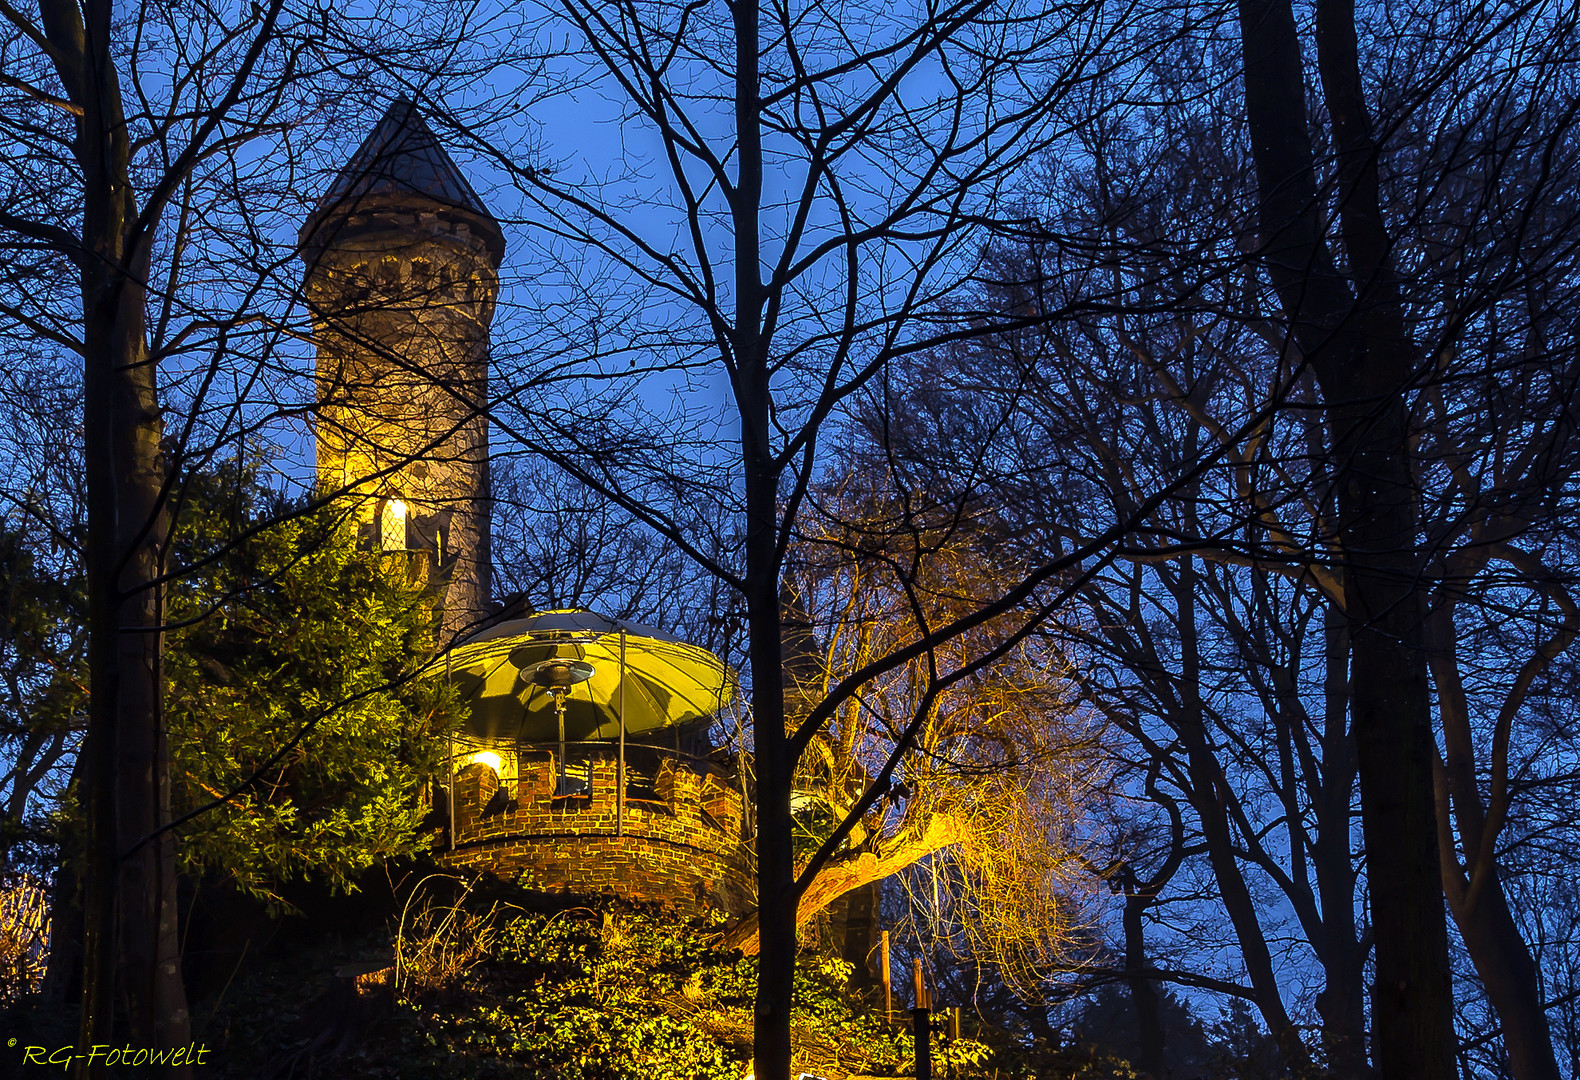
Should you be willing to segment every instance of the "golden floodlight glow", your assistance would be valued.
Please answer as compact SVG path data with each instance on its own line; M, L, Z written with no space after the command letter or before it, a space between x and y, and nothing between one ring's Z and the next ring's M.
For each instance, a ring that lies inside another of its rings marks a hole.
M502 760L498 754L490 751L481 751L471 755L467 760L467 764L481 764L486 766L498 776L501 772Z

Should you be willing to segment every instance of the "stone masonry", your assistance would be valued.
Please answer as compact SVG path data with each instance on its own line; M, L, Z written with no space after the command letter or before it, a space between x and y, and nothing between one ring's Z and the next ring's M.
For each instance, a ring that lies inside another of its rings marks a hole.
M443 630L451 637L476 624L489 607L487 387L490 325L499 288L497 272L504 250L503 234L410 101L397 101L337 178L302 229L306 295L315 330L319 406L316 417L319 484L325 491L342 493L369 541L380 548L428 553L443 591Z
M455 778L455 848L439 854L440 861L451 866L486 870L507 878L519 877L527 887L587 895L608 891L628 899L665 902L691 913L713 908L740 913L750 908L750 876L743 862L741 793L730 778L713 771L702 773L668 759L660 766L655 786L658 799L626 800L622 829L617 824L616 763L611 755L592 759L590 797L554 799L555 770L551 753L527 753L516 759L520 778L512 785L516 806L487 818L480 816L502 782L486 764L465 765Z

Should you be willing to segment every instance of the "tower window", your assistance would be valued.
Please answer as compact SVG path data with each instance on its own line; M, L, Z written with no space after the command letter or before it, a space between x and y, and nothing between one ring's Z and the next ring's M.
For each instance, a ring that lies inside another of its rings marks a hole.
M385 502L380 513L380 548L385 551L403 551L408 549L407 530L408 509L405 502L397 498L391 498Z

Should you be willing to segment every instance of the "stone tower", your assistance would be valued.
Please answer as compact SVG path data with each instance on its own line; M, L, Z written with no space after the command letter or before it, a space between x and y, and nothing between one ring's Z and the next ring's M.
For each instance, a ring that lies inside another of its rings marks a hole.
M410 100L396 101L338 175L300 232L306 269L305 292L314 326L317 351L317 470L320 487L350 499L365 542L390 552L409 551L441 593L445 636L463 633L487 612L489 600L488 430L486 417L489 337L504 246L502 231Z

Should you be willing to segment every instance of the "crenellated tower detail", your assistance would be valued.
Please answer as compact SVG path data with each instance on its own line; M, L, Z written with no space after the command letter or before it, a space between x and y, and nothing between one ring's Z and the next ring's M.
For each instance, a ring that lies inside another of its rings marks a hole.
M302 229L306 297L312 317L317 351L317 468L319 487L348 499L367 543L392 553L410 551L442 593L444 632L463 633L486 613L489 601L488 384L489 340L504 247L503 233L411 101L397 100L342 170Z

